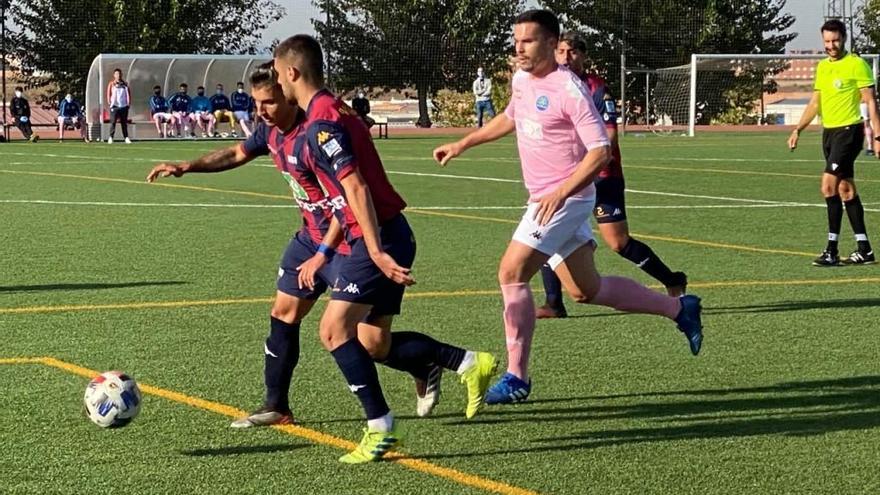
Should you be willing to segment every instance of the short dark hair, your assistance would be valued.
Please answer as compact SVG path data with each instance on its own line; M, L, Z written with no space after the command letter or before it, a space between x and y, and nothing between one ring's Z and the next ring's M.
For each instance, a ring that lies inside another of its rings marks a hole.
M820 32L826 31L839 33L845 39L847 36L846 27L844 23L840 20L836 19L832 19L825 22L822 26Z
M273 62L269 61L260 65L253 71L249 77L250 83L253 88L275 87L278 83L278 75L274 68Z
M115 68L113 72L115 74L117 72L119 72L121 76L122 74L122 70L119 68Z
M14 91L19 91L23 92L23 88L20 86L18 86L14 88Z
M560 24L558 18L551 11L543 9L534 9L521 13L515 20L514 24L535 23L539 25L544 31L547 34L558 39L560 36Z
M582 52L586 53L587 49L587 45L585 40L583 38L578 32L574 31L568 31L563 33L559 41L560 43L564 42L574 49Z
M185 83L181 83L179 86L179 87L184 88L188 88L188 85Z
M290 37L283 41L274 49L274 58L287 58L292 59L294 66L302 73L305 80L318 85L323 85L324 81L323 56L323 51L320 44L314 37L303 34L299 34Z
M161 86L159 85L155 85L153 88L153 90L157 90L157 89L161 90Z
M197 87L197 90L205 90L204 86L201 86L201 85Z
M224 87L222 83L217 83L216 86L217 87L223 88Z
M238 86L244 86L244 82L240 81L235 84Z

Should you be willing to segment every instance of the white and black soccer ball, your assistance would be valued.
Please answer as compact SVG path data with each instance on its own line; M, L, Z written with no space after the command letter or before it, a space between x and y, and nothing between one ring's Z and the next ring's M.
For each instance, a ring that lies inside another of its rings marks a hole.
M142 396L135 380L121 371L107 371L91 380L86 389L84 397L85 414L92 422L101 427L123 427L130 423L139 413Z

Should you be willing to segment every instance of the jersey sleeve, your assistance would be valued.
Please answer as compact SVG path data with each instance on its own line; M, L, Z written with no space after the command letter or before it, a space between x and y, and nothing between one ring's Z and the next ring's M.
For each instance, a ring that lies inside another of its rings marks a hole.
M606 127L612 129L617 129L617 122L618 114L615 100L614 100L607 87L603 82L593 91L593 102Z
M249 157L264 156L269 154L268 140L269 128L264 122L260 122L257 126L252 135L242 144L242 148Z
M863 59L859 57L857 65L855 64L854 77L857 88L865 88L876 85L870 65Z
M309 145L316 159L315 163L325 172L340 180L352 173L357 165L351 135L341 121L318 121L308 128L308 137Z
M590 93L581 81L573 76L566 84L565 97L563 105L563 111L570 119L580 140L587 150L610 145L609 139L598 110L592 100Z
M511 121L515 120L515 105L514 107L515 97L519 90L519 81L521 77L521 71L517 70L513 75L511 79L511 96L508 104L504 112L505 116L507 116Z
M824 61L820 61L820 62L816 67L815 74L814 83L813 87L814 91L820 92L824 81L825 65Z

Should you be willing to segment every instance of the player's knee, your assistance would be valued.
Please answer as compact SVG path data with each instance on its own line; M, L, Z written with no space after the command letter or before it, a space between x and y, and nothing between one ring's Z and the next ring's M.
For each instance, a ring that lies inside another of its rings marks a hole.
M498 280L501 285L513 284L521 281L522 268L515 266L506 264L502 264L499 268L498 275Z
M391 341L385 333L377 335L363 335L359 333L358 338L363 346L367 351L372 359L378 361L382 361L387 358L390 349Z
M620 254L624 249L629 242L630 239L628 235L612 235L605 239L604 239L608 247L616 253Z
M276 300L270 312L271 317L289 323L294 323L296 319L296 307L286 302L287 301Z

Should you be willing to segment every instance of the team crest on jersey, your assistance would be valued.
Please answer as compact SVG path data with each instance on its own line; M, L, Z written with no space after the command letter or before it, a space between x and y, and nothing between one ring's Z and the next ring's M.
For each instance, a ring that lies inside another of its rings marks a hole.
M322 149L327 156L331 158L337 154L342 151L342 147L335 138L330 138L328 141L320 145ZM334 165L334 169L336 168Z
M287 155L287 160L290 165L295 166L298 164L298 161L296 156L292 155Z
M837 89L841 89L843 85L843 81L840 79L835 79L833 82L833 86Z
M537 110L542 111L546 110L549 106L549 100L547 96L543 95L537 98L536 102L536 106Z
M329 140L331 136L329 132L325 131L322 131L318 132L317 137L318 144L323 144Z

